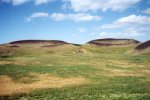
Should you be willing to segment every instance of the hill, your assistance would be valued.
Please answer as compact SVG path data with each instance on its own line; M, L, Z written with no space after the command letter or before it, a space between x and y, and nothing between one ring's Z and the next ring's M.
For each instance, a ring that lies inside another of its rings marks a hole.
M18 40L20 41L15 41L8 43L11 44L69 44L67 42L59 40Z
M18 40L20 41L15 41L5 44L0 45L0 56L8 56L12 55L11 56L16 54L20 55L21 54L27 55L34 54L42 54L46 53L47 55L47 53L52 54L58 54L58 55L62 53L62 54L75 53L79 51L81 51L80 46L81 45L69 43L64 41L58 40Z
M137 54L150 54L150 40L149 40L145 42L140 44L141 45L136 46L132 51L132 53Z
M126 45L137 44L141 43L139 41L132 39L118 39L110 38L107 38L103 39L98 39L87 42L89 43L86 44L90 44L98 46L113 46L118 45L116 46L122 45Z
M137 55L124 53L134 48L137 44L133 45L119 46L105 46L83 45L66 43L58 41L37 40L24 40L22 41L17 41L6 44L0 45L0 100L42 100L40 99L49 100L111 100L149 100L150 96L149 94L150 80L149 82L150 70L150 55ZM111 43L116 44L116 42L109 42L113 40L111 39L107 40L103 39L102 41L106 43ZM128 43L127 40L122 40L116 39L117 43ZM129 41L130 44L135 41ZM144 44L144 50L146 47Z
M137 50L142 50L146 49L150 47L150 40L147 41L141 44L134 48Z
M123 53L133 48L139 44L140 42L136 40L130 39L120 39L106 38L104 39L99 39L90 41L87 43L82 45L78 44L69 43L64 41L58 40L24 40L14 41L4 45L0 47L0 54L4 55L5 54L9 54L18 53L18 50L21 53L27 53L27 54L32 52L35 51L37 51L33 53L40 54L42 52L47 52L57 54L63 53L61 54L68 54L72 53L79 54L85 54L106 53ZM100 48L96 48L98 47L102 47ZM96 44L97 47L95 47ZM86 45L89 44L91 45Z
M21 47L52 47L65 45L70 44L64 41L58 40L20 40L18 41L14 41L7 44L5 45L8 47L16 48Z
M11 44L26 44L39 43L47 43L60 44L67 44L67 42L58 40L18 40L20 41L15 41L8 43Z

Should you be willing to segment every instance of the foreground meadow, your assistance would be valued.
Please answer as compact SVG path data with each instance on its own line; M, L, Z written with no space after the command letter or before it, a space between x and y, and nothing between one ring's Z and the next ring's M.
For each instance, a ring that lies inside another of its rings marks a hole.
M118 46L98 47L89 45L85 45L80 47L71 45L64 45L62 46L47 48L39 48L32 46L32 48L27 47L23 46L20 48L0 47L0 99L3 100L65 100L150 100L150 54L142 55L135 54L130 54L127 52L135 46Z

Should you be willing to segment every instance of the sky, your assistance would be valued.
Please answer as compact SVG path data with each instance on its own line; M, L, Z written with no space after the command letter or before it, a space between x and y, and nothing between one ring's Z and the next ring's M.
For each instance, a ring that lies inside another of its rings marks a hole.
M143 42L149 40L150 40L150 0L0 0L0 44L7 43L12 41L21 40L35 39L46 40L62 40L67 42L74 43L83 44L91 40L105 38L129 38L138 40Z

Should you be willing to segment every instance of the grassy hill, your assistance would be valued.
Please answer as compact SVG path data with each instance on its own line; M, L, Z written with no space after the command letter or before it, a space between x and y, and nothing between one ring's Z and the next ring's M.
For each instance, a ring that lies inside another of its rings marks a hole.
M150 53L150 40L148 41L147 41L138 45L134 48L130 50L129 51L130 54L142 54L149 55Z
M87 44L92 44L98 46L117 46L126 45L130 45L135 44L133 45L137 44L141 43L140 42L136 40L132 39L118 39L110 38L106 38L104 39L99 39L93 40L88 42Z
M21 44L20 41L8 43L0 46L0 99L3 100L44 100L106 100L149 100L150 98L150 62L150 54L143 54L137 55L126 53L128 51L136 47L140 43L135 40L115 40L110 39L108 40L97 40L110 45L106 46L94 45L90 42L84 45L71 44L71 43L55 41L33 41L23 41Z

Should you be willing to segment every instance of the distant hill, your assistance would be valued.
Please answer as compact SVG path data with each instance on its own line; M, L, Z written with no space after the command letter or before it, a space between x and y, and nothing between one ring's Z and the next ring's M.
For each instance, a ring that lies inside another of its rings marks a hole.
M28 52L29 50L29 53L33 51L37 51L33 53L40 52L60 53L62 53L62 54L66 52L66 54L72 53L79 54L84 54L101 53L112 53L116 52L127 53L125 52L130 53L141 52L145 52L149 51L149 47L150 41L148 41L142 44L139 43L142 43L138 41L133 39L118 39L110 38L107 38L103 39L98 39L90 41L84 45L69 43L64 41L58 40L26 40L14 41L7 44L4 44L0 45L0 49L1 54L10 54L10 52L16 51L17 53L17 49L20 52ZM96 48L98 47L103 47L101 48ZM5 53L2 52L6 51L5 52ZM97 46L92 46L95 45Z
M149 40L145 42L140 44L141 45L136 46L132 51L132 53L139 54L150 54L150 40Z
M150 47L150 40L147 41L141 44L134 48L137 50L142 50L146 49Z
M58 40L21 40L19 41L15 41L8 43L11 44L33 44L38 43L39 44L43 43L47 43L50 44L48 43L55 44L69 44L67 42Z
M8 47L13 47L13 48L22 46L33 47L42 47L46 48L60 46L70 44L64 41L58 40L18 40L20 41L15 41L8 43Z
M132 39L118 39L110 38L106 38L104 39L99 39L93 40L88 42L87 44L92 44L98 46L109 46L118 45L116 46L121 45L126 45L135 44L139 44L140 42L136 40Z

